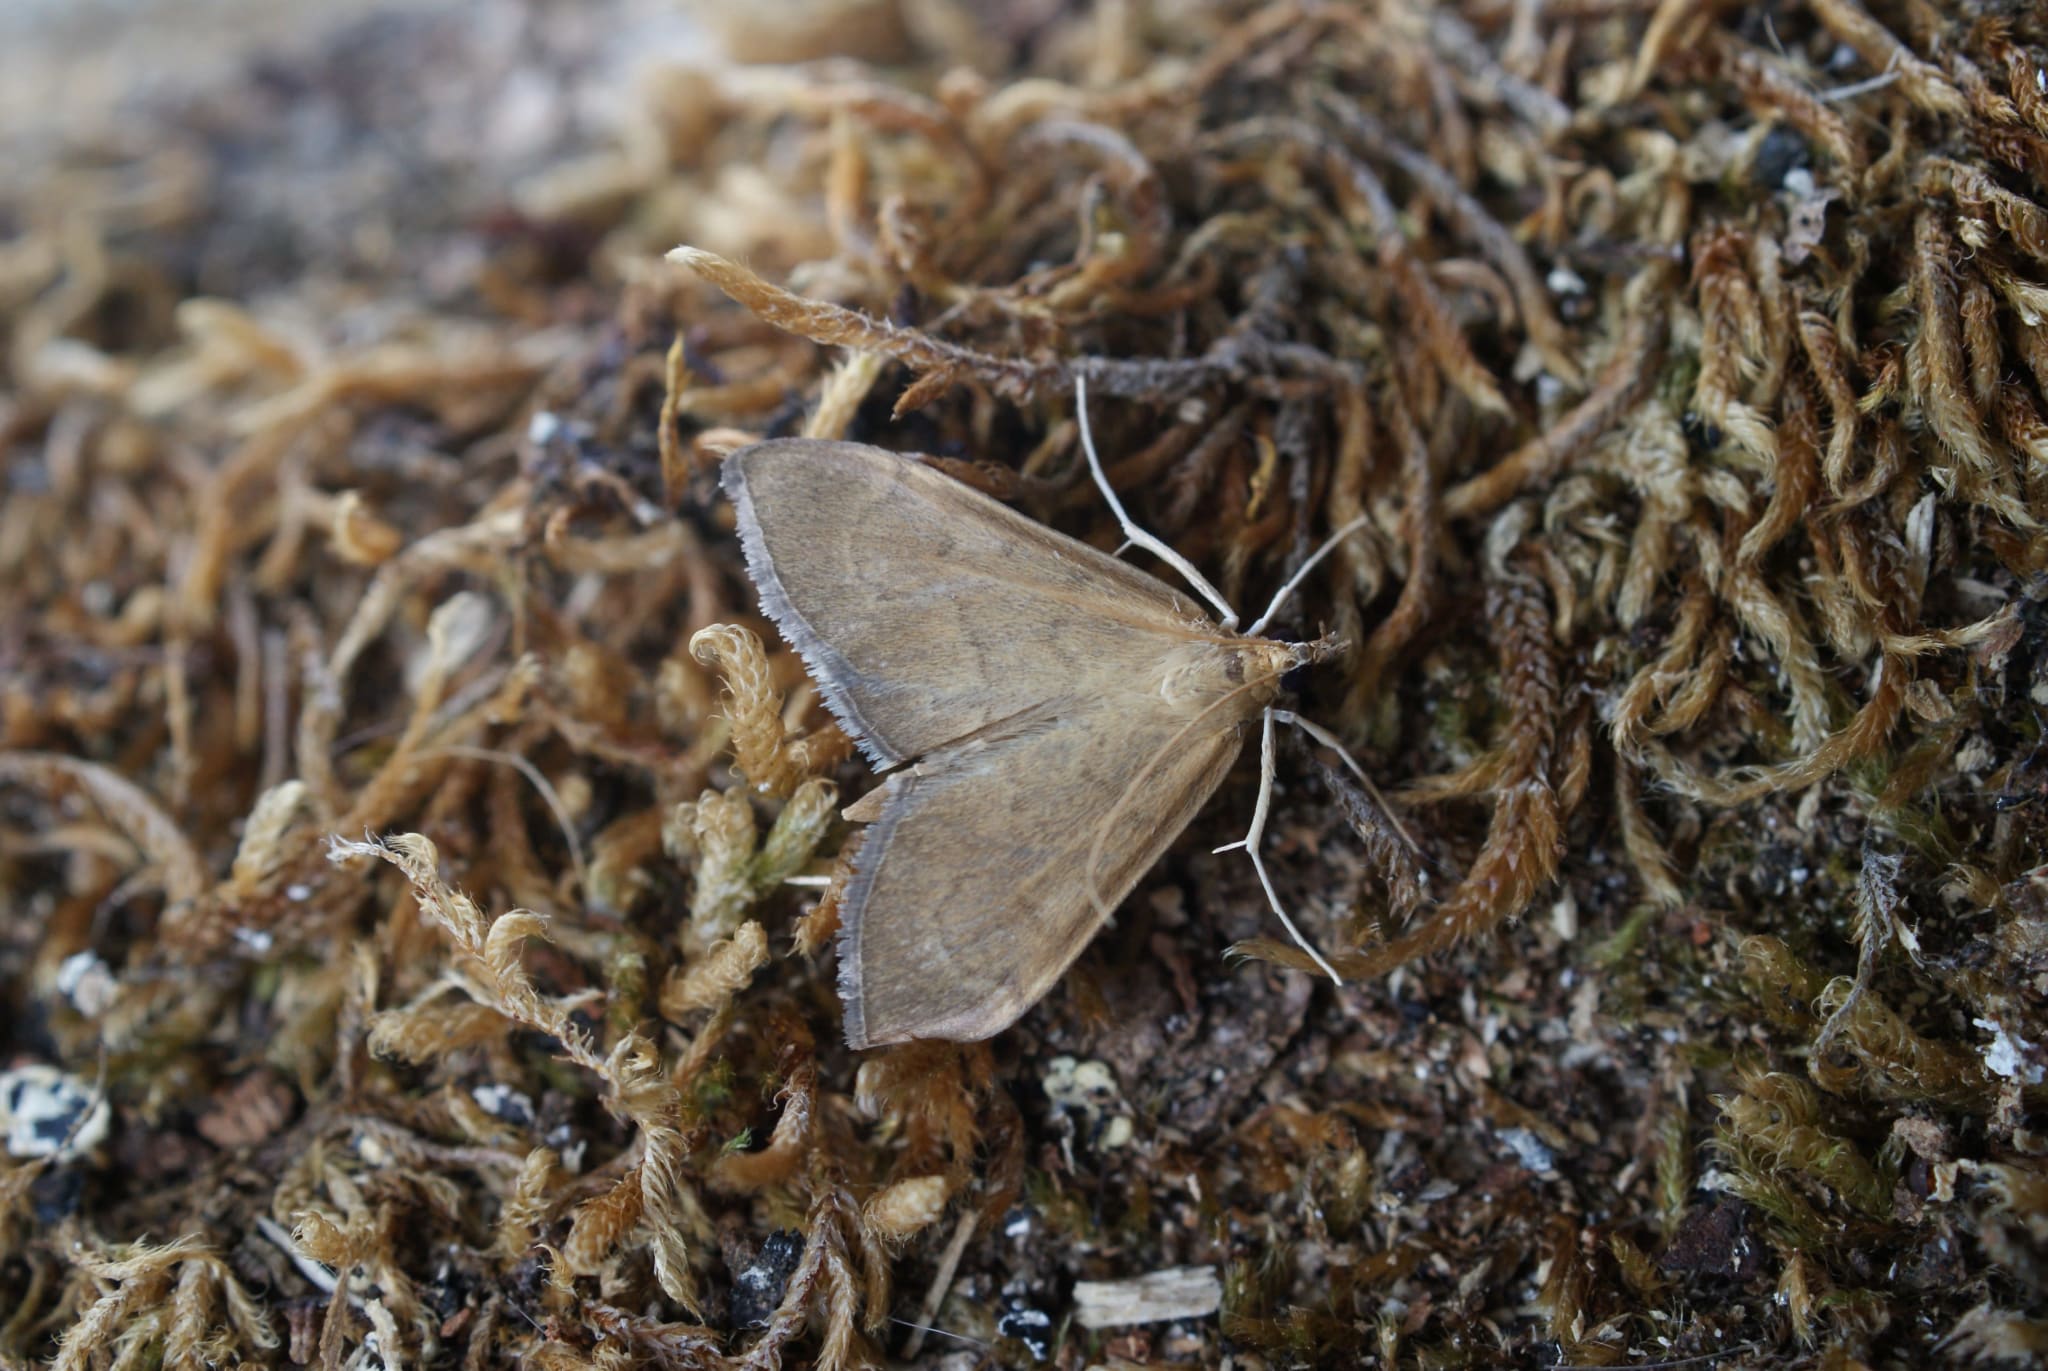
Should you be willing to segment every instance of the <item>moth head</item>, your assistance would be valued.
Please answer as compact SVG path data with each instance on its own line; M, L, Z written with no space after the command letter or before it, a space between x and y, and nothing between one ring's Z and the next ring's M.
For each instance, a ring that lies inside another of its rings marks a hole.
M1335 640L1326 638L1305 642L1295 642L1258 638L1245 638L1237 641L1230 649L1227 672L1231 685L1248 697L1247 703L1261 708L1283 693L1297 692L1302 686L1307 668L1331 656L1338 646Z
M1306 689L1309 669L1340 654L1349 645L1333 635L1328 634L1313 640L1296 642L1284 641L1270 644L1285 649L1286 655L1276 664L1280 674L1279 691L1289 695L1299 695Z

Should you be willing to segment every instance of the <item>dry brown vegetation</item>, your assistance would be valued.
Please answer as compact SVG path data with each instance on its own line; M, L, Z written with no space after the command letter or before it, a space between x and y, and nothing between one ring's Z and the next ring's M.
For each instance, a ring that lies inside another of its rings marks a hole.
M2027 1364L2048 1335L2048 25L2035 5L1886 0L1093 4L820 1L726 21L735 65L654 70L609 143L573 130L467 161L464 122L515 75L564 101L581 31L548 6L381 19L200 94L78 123L16 157L0 197L0 951L4 1065L52 1064L111 1105L111 1128L61 1156L0 1156L0 1367L698 1367L926 1363L1281 1366ZM714 478L721 454L768 435L846 436L914 452L1065 530L1114 544L1071 422L1082 375L1114 485L1237 603L1259 603L1333 527L1371 516L1305 593L1294 630L1343 638L1301 708L1357 745L1396 812L1296 749L1268 838L1283 893L1351 983L1305 976L1241 861L1205 851L1242 828L1251 777L1231 785L1050 999L993 1044L844 1051L831 973L832 873L855 832L836 813L869 777L753 605ZM1183 1267L1222 1274L1216 1315L1094 1331L1073 1320L1075 1284ZM1104 1065L1109 1086L1076 1094L1065 1057Z

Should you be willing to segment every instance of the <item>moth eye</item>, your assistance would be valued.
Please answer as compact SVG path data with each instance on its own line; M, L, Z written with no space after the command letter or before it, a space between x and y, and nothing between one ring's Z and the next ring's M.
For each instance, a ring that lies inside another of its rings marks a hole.
M1304 663L1286 670L1281 677L1281 690L1289 694L1299 695L1306 689L1309 669L1308 664Z

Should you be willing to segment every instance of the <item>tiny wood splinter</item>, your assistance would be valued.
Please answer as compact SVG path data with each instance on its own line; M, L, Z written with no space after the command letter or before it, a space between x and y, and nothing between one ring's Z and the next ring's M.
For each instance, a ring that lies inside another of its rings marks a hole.
M887 779L844 813L868 826L841 904L840 979L848 1044L857 1048L917 1038L982 1040L1010 1025L1056 982L1120 901L1191 820L1232 766L1250 720L1265 715L1265 775L1247 847L1273 908L1286 920L1257 853L1271 782L1271 724L1302 721L1271 707L1286 672L1328 655L1326 643L1287 643L1258 637L1273 609L1241 635L1229 607L1189 564L1130 522L1104 478L1086 426L1085 388L1077 386L1084 450L1127 536L1172 563L1223 617L1212 621L1187 597L1123 562L1041 525L918 461L868 445L792 438L746 447L727 458L722 475L764 609L806 663L834 715ZM1351 526L1339 531L1275 598L1277 605Z

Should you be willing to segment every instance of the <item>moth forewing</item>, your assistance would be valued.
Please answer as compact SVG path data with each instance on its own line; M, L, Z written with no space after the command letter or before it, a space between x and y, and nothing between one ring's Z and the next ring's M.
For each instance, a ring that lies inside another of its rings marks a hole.
M1020 714L1065 689L1111 689L1130 660L1132 635L1180 638L1215 632L1189 600L1125 564L1045 528L919 462L855 443L791 439L754 445L727 458L722 481L734 505L748 566L768 615L805 660L831 708L879 766L921 756Z
M1270 701L1297 648L1228 633L1172 588L1093 548L1047 529L917 461L859 444L795 439L759 444L728 457L723 478L765 611L805 660L832 710L879 766L911 762L847 814L869 822L841 908L841 983L848 1041L855 1048L925 1036L972 1041L999 1032L1042 996L1221 782L1242 744L1241 725Z

